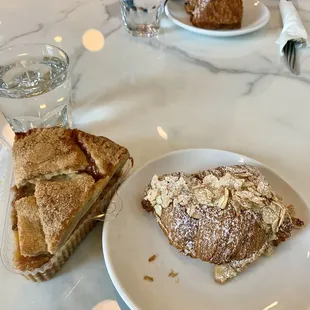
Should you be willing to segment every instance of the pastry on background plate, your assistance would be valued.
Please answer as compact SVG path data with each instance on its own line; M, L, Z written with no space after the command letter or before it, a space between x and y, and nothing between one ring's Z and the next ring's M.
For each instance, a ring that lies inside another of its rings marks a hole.
M241 26L243 15L243 0L186 0L185 3L185 11L191 15L191 23L198 28L202 28L216 30L220 30L237 29L241 28Z
M234 277L263 254L270 255L276 246L290 238L293 228L301 228L304 223L296 217L292 206L287 206L280 197L275 194L265 178L256 167L245 165L237 165L235 166L224 166L192 174L188 174L181 172L164 175L159 177L155 175L147 186L142 201L142 205L144 209L154 214L162 230L172 245L185 255L215 264L214 279L222 284Z

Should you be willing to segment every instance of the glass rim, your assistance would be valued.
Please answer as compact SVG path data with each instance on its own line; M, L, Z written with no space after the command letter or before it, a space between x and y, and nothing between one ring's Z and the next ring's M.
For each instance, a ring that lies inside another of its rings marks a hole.
M64 71L53 77L50 81L51 82L57 79L62 75L65 73L69 72L70 66L70 60L68 54L61 48L55 45L46 43L23 43L21 44L13 45L6 47L2 47L0 50L0 54L3 52L8 51L11 49L21 47L33 46L42 47L51 47L63 53L65 57L65 59L67 63L67 67ZM7 89L0 87L0 91L7 91L8 89ZM37 87L33 86L35 87L29 87L29 91L30 89L34 89ZM9 89L11 90L13 90L17 88L15 87L13 88ZM1 60L0 62L0 67L1 65Z

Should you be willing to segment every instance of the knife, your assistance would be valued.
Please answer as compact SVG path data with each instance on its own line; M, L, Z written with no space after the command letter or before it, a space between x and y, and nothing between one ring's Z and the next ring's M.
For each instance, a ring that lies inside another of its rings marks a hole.
M299 68L297 64L296 42L293 40L289 40L284 47L283 50L285 61L290 70L293 74L298 75L300 74Z

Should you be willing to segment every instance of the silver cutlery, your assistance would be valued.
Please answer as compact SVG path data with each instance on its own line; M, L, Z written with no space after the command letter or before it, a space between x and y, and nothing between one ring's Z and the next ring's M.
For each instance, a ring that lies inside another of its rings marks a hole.
M300 74L299 68L297 64L297 60L296 43L298 43L294 40L289 40L284 47L283 50L285 61L290 70L293 74L298 75Z

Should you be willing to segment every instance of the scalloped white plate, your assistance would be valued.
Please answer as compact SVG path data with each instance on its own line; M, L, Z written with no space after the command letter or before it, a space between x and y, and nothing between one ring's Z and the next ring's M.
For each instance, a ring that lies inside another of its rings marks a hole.
M232 30L213 30L198 28L192 25L190 19L190 15L185 11L184 4L184 0L169 0L166 5L165 12L168 17L172 22L181 27L192 32L210 36L219 37L227 37L238 36L253 32L258 30L265 26L269 22L270 18L270 13L267 7L262 3L258 0L244 0L244 12L243 17L242 24L240 29Z
M154 310L186 310L190 309L199 310L260 310L273 308L281 310L310 310L309 290L310 286L310 242L309 209L305 202L294 189L273 171L261 163L257 161L239 154L219 150L203 149L195 149L173 152L151 162L135 172L120 188L118 194L123 204L123 209L115 220L104 224L102 243L104 255L109 274L118 292L131 309ZM224 285L219 285L213 281L213 268L211 264L183 256L176 249L171 246L158 225L154 216L143 210L141 206L141 200L144 189L155 173L159 175L176 171L193 172L204 169L212 168L222 165L232 165L241 163L247 163L258 167L260 171L264 174L275 191L281 195L286 202L295 206L298 216L305 221L306 225L302 230L294 232L293 237L278 247L273 256L267 258L263 257L236 278ZM171 269L179 273L179 282L175 284L175 279L169 278L168 275ZM144 275L154 276L154 282L148 282L143 279ZM157 259L151 263L147 259L154 254L158 254Z

